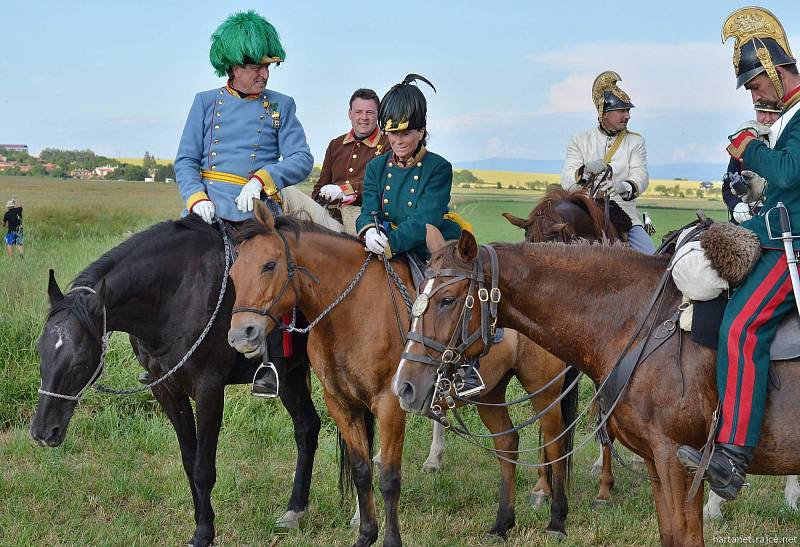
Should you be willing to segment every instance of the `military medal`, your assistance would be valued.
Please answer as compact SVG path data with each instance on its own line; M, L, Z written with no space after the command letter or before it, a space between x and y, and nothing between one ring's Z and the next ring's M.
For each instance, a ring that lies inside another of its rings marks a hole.
M280 113L277 111L272 111L271 113L272 123L272 127L277 129L281 127Z

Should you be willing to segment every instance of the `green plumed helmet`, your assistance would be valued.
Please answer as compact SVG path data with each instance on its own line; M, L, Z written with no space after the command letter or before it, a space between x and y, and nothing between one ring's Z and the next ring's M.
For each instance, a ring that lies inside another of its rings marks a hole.
M224 77L233 65L252 64L267 64L275 62L282 62L285 58L285 53L276 30L267 20L254 11L250 10L246 12L237 12L228 17L216 30L211 37L210 61L217 76Z

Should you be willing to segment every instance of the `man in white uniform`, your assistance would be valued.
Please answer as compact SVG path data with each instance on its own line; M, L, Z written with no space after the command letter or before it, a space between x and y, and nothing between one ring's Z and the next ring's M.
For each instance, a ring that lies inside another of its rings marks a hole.
M634 107L629 96L615 84L622 78L614 71L605 71L595 79L592 89L592 98L598 112L598 126L573 136L567 148L565 164L561 174L561 185L566 189L572 189L577 186L608 195L630 218L633 225L628 234L628 241L631 247L646 254L653 254L655 249L636 208L636 198L647 188L649 181L645 143L642 135L626 130L630 116L630 109Z

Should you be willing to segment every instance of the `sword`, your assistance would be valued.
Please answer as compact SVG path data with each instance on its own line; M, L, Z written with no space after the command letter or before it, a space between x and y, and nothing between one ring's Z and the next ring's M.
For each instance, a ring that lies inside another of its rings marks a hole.
M778 202L766 215L766 221L768 236L771 240L782 240L787 261L788 269L790 274L795 302L799 315L800 313L800 275L798 272L798 260L793 245L793 240L795 237L792 233L788 211L782 202ZM773 237L770 227L769 214L777 208L779 216L781 229L781 237Z

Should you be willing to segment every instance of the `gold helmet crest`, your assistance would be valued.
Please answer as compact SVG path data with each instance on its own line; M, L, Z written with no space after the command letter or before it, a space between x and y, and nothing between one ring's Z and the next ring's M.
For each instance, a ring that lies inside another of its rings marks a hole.
M622 80L619 74L611 70L607 70L598 75L593 82L592 91L592 100L597 110L601 125L604 112L616 110L627 110L634 107L628 94L617 86L617 82Z
M796 60L793 56L783 27L777 17L768 10L760 7L745 7L731 13L722 25L722 39L723 43L731 37L735 37L733 63L737 79L737 89L760 74L766 72L777 92L779 97L784 97L785 89L774 67L795 64Z

